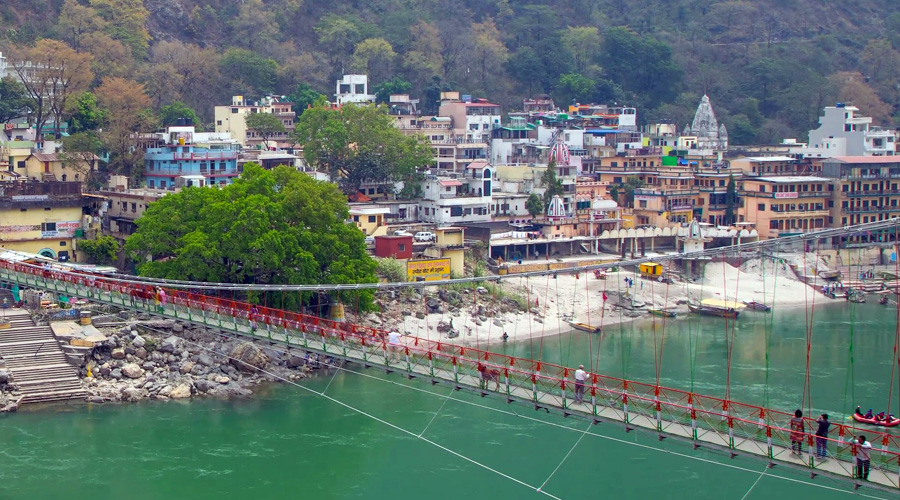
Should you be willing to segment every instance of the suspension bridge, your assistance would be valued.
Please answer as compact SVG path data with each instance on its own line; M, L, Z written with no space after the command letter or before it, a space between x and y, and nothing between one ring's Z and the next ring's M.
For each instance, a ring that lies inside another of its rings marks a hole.
M381 330L205 294L199 290L265 291L382 288L435 285L426 283L319 286L236 285L157 280L126 276L103 276L60 270L19 262L0 260L0 281L86 299L100 303L154 314L235 335L277 343L299 350L315 352L433 384L442 384L550 412L621 427L627 432L637 431L654 433L658 438L683 440L698 448L719 450L731 457L751 457L766 461L770 467L778 466L807 471L813 478L820 475L872 488L896 492L900 487L900 436L834 422L827 437L816 436L811 432L801 432L805 452L793 454L790 441L798 439L790 424L793 415L780 410L749 404L722 397L660 386L658 365L656 384L591 373L586 383L586 398L575 400L575 368L490 351L486 349L411 336L392 343L387 331ZM897 220L887 222L801 235L797 241L823 241L827 238L891 229L896 242ZM855 459L860 451L853 438L864 433L872 444L872 469L866 482L856 476ZM696 258L766 249L774 244L761 242L735 248L710 250L677 258ZM823 461L815 455L816 439L825 439L832 457ZM594 268L639 264L650 259L635 259L599 266L566 270L580 273ZM152 292L158 284L167 290L167 300L160 305ZM807 331L806 394L809 389L809 349L812 331ZM896 350L900 341L900 305L893 358L900 365ZM805 430L815 429L815 420L805 418ZM786 238L776 245L788 245L793 242ZM724 325L734 334L733 321ZM479 279L452 280L470 283Z

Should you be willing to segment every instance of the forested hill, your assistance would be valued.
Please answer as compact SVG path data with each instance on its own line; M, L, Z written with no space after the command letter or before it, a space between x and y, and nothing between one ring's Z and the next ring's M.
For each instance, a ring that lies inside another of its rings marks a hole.
M682 126L693 112L701 95L707 93L736 143L767 142L793 135L803 138L823 105L839 100L852 102L885 126L900 121L900 14L885 0L369 0L32 0L0 2L0 49L5 52L44 37L58 38L80 51L94 54L96 85L107 75L141 80L157 109L173 101L184 101L208 121L215 103L228 102L231 94L258 95L271 92L306 97L304 82L323 94L333 94L333 82L343 72L366 72L382 94L407 90L430 111L443 88L489 97L509 110L521 107L521 98L548 92L562 105L572 100L636 104L641 122L670 118Z

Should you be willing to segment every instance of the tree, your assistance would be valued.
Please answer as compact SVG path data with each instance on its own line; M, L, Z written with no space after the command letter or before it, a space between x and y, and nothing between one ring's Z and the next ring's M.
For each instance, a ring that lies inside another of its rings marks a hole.
M630 176L625 179L624 188L625 196L627 205L633 207L634 203L635 190L641 188L646 184L639 177L635 176Z
M735 223L735 210L738 200L736 186L736 182L733 175L730 175L728 183L727 183L725 199L726 208L724 216L724 221L725 225L731 225Z
M671 100L675 97L683 73L672 58L672 51L670 46L651 37L641 36L624 27L616 27L608 30L605 35L600 61L606 76L621 85L627 90L643 94L651 106Z
M278 67L276 61L264 57L245 49L229 49L222 58L219 64L221 74L231 81L227 89L232 92L257 95L273 93L276 84Z
M140 275L162 278L235 283L310 284L372 283L376 281L374 261L367 255L363 235L355 226L346 224L349 214L345 196L332 183L319 181L290 167L279 166L269 172L250 162L233 184L217 189L191 187L166 196L150 205L142 217L136 221L137 230L126 243L126 252L140 263L138 268ZM373 292L369 291L342 292L342 299L358 299L362 310L370 308ZM286 307L296 308L299 304L290 302L298 295L292 292L284 296Z
M562 182L557 176L556 165L556 161L550 161L547 168L541 178L541 184L545 189L543 197L543 205L548 207L554 196L561 195L564 193Z
M406 94L413 88L411 83L398 77L396 77L391 80L384 82L376 87L376 102L383 103L389 103L391 94Z
M97 82L107 76L127 77L133 73L134 61L131 50L121 42L112 38L106 34L98 32L85 35L81 40L82 52L90 53L93 59L92 70Z
M393 60L396 56L394 49L388 41L382 38L369 38L359 43L355 48L353 55L353 70L368 74L372 82L380 82L386 80L388 75L390 74Z
M102 19L94 8L80 4L75 0L65 0L59 15L58 20L57 29L61 38L75 49L80 49L82 38L89 34L105 30L107 26L106 21Z
M501 40L501 33L492 20L489 19L481 23L472 24L473 46L472 54L476 67L480 69L480 88L486 91L492 88L489 84L489 75L493 76L495 68L502 66L509 59L509 52Z
M574 57L574 69L578 73L587 75L597 55L598 50L601 45L601 38L597 28L592 26L586 26L584 27L568 27L562 35L562 40Z
M99 184L95 177L98 155L103 151L103 144L97 134L92 131L74 133L61 139L62 149L58 155L65 166L72 169L83 182L90 185Z
M372 105L346 105L339 109L330 108L323 102L308 110L298 119L295 131L295 140L302 146L306 162L317 170L329 173L333 179L339 181L346 194L354 194L364 182L403 182L409 186L418 179L419 169L433 164L434 155L429 142L422 136L405 136L394 124L385 107Z
M69 116L69 132L73 134L88 131L92 131L101 128L106 118L106 114L99 106L95 94L88 92L82 92L69 101L69 108L67 112Z
M134 178L138 177L143 163L142 152L135 147L135 134L150 129L155 125L153 114L149 111L151 101L144 91L144 86L138 82L116 77L105 78L95 92L100 106L107 114L107 123L101 136L105 146L110 152L109 170Z
M8 76L0 79L0 124L5 123L13 119L24 116L29 113L32 103L24 86L12 77Z
M313 87L306 83L300 82L296 87L292 93L287 97L293 104L293 110L296 114L297 117L301 116L306 109L310 107L318 101L325 98L324 95L316 91Z
M176 124L178 119L184 118L189 120L198 127L201 121L195 111L181 101L175 101L170 104L161 107L158 114L160 125L164 127L174 125Z
M114 238L108 235L104 235L92 240L80 240L78 245L79 249L85 253L90 263L101 265L111 265L116 262L120 248L120 243Z
M261 136L264 149L268 147L268 139L275 134L285 132L285 126L281 119L271 113L254 113L246 116L245 120L247 128L255 131Z
M560 76L559 81L556 86L556 95L562 105L573 101L580 102L588 102L594 93L596 84L593 80L587 78L580 74L574 73L569 73Z
M105 30L112 38L120 41L131 49L133 56L138 59L144 58L149 44L150 37L146 24L150 12L143 6L143 0L90 0L90 4L107 23Z
M20 80L33 100L33 111L36 130L41 133L46 123L52 116L56 138L61 136L60 127L66 108L67 102L70 97L87 89L93 78L91 67L92 59L90 55L78 53L65 43L48 39L42 39L34 46L15 54L11 63Z
M531 193L528 198L526 202L526 209L533 219L534 218L542 214L544 210L544 205L542 201L540 196L535 193Z
M861 112L872 117L877 124L891 123L891 106L884 102L861 74L852 72L839 72L828 78L840 89L840 99L844 102L851 102L859 108Z
M209 113L217 102L222 91L219 65L221 57L216 50L174 41L156 43L151 51L152 64L146 67L140 78L147 86L148 93L153 99L155 109L180 99L194 110L199 110L208 122L213 117L202 113ZM245 91L240 88L239 93Z
M258 51L262 48L272 45L279 36L277 21L274 11L263 4L262 0L247 0L240 3L239 14L229 22L233 36L233 44L237 46L243 45L247 50Z

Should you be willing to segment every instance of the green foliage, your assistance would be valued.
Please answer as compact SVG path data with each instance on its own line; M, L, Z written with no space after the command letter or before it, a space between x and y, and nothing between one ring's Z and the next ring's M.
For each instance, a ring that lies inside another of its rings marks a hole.
M635 190L641 188L646 184L639 177L635 176L630 176L625 179L624 186L624 190L625 194L626 202L629 206L633 206L634 200Z
M95 95L91 92L82 92L69 102L70 110L69 127L70 133L76 133L96 130L102 126L106 119L106 112L100 108Z
M325 98L324 95L316 91L313 87L306 83L301 82L296 87L292 93L287 97L293 104L293 110L298 117L310 107L321 99Z
M25 115L30 111L31 101L24 86L12 77L8 76L0 79L0 123L5 123L11 120Z
M531 193L528 198L526 202L526 209L530 215L534 218L543 213L544 207L543 201L542 201L540 196L535 193Z
M345 193L354 194L364 182L405 181L408 185L418 178L418 168L432 164L433 153L427 140L421 136L407 136L394 126L392 118L383 106L365 105L346 105L337 110L320 104L306 112L298 119L295 130L296 142L302 146L307 163L320 171L327 172L340 183Z
M226 86L229 91L238 94L262 95L274 92L277 79L278 66L275 60L267 58L249 50L232 48L227 51L219 62L220 73L226 78Z
M115 39L120 41L131 49L134 57L139 58L144 56L148 48L150 37L146 24L150 12L144 6L142 0L90 0L90 4L102 19L106 22L105 29L108 35Z
M738 202L736 184L734 176L730 175L727 185L725 198L726 208L724 216L724 222L727 226L735 223L735 210L737 207Z
M387 81L376 87L376 101L380 103L388 103L392 94L406 94L413 88L411 83L398 77L396 77L391 80Z
M199 127L201 122L196 112L184 103L180 101L175 101L170 104L164 106L159 109L158 116L160 125L164 127L175 125L178 119L183 118L191 120L195 125Z
M600 60L605 75L629 91L641 94L648 105L653 106L674 99L680 85L682 71L672 59L672 51L670 46L649 36L642 36L624 27L618 27L607 30Z
M404 264L396 259L392 258L379 258L381 259L376 259L377 263L376 273L382 278L389 282L395 283L408 281L406 268Z
M272 113L253 113L245 117L246 127L255 131L260 135L264 143L268 141L269 137L277 133L281 133L285 132L285 127L281 119Z
M541 184L545 189L543 197L543 207L549 206L554 196L560 195L561 196L564 192L561 179L559 179L556 171L556 161L551 161L541 178Z
M119 242L111 236L105 235L93 240L78 240L78 246L79 250L83 251L91 263L101 265L110 265L116 262L120 248Z
M595 92L596 82L577 73L569 73L561 75L556 87L556 95L558 102L562 105L575 102L590 102Z
M313 284L367 283L375 282L376 263L367 255L362 233L352 225L346 224L349 214L345 198L333 184L316 180L289 167L277 167L269 172L250 162L233 184L220 189L190 188L168 195L153 203L136 223L138 231L126 242L126 250L139 264L140 275L162 278L234 283ZM362 310L371 307L372 290L336 292L331 299L358 301Z

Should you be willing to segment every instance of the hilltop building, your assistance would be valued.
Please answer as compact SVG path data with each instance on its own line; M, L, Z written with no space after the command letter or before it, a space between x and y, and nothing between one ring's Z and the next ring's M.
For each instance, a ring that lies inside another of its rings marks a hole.
M292 108L293 104L287 101L284 96L267 96L257 101L250 101L241 96L233 96L231 106L214 106L215 132L222 133L228 133L232 139L245 146L263 148L262 139L258 132L248 128L246 124L247 116L257 113L272 113L282 121L286 131L269 135L269 147L282 148L290 147L294 144L290 138L295 125L296 114Z
M831 158L843 156L894 156L897 149L895 130L872 126L873 118L858 115L859 109L854 106L838 102L835 106L825 107L823 114L819 118L819 128L809 131L809 143L807 148L801 148L796 151L805 157L820 158Z
M727 130L724 124L719 124L717 120L708 95L704 95L698 107L690 127L686 125L683 135L695 137L696 139L695 147L690 149L709 150L724 150L728 148L728 135Z
M350 74L343 75L342 79L336 81L336 90L335 94L336 102L339 105L350 103L367 103L375 101L375 95L369 94L368 79L367 75L361 74Z

